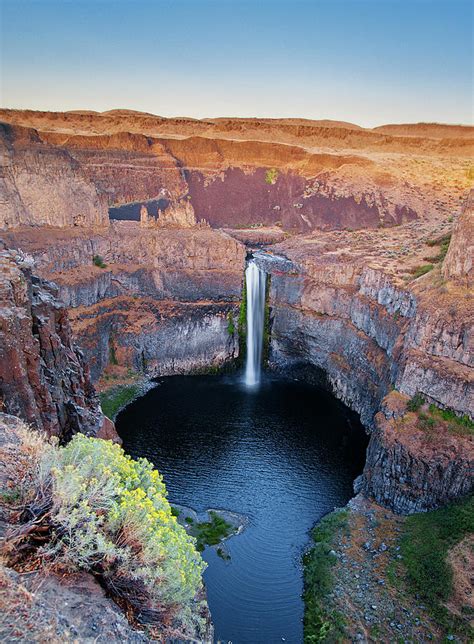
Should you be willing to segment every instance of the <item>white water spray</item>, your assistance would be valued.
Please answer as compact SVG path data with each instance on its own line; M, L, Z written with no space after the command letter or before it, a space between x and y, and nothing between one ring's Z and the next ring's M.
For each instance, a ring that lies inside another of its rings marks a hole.
M251 259L245 271L246 287L247 325L247 348L246 357L245 380L246 385L254 386L260 383L264 325L266 275Z

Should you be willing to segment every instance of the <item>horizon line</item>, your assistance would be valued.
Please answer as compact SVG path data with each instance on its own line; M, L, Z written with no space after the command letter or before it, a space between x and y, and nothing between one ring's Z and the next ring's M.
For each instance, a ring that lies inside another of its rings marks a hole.
M204 122L219 119L255 121L290 121L295 120L311 122L324 122L339 123L342 125L354 126L361 129L370 130L386 126L395 126L434 125L450 127L474 128L474 121L472 124L459 122L427 121L416 121L384 122L378 125L370 126L363 126L354 121L337 119L328 117L320 118L313 118L296 116L287 116L283 117L273 116L249 116L225 115L198 117L181 114L183 115L164 116L166 115L129 108L113 108L101 111L88 108L78 108L66 110L56 109L38 109L27 107L7 107L0 104L0 110L23 112L34 112L48 114L82 114L87 113L101 116L114 113L125 112L169 120L178 120L183 119Z

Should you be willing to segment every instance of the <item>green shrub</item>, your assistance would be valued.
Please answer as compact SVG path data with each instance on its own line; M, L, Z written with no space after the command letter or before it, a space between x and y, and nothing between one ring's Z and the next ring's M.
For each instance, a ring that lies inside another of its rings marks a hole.
M210 511L209 514L210 518L209 522L198 523L196 527L197 549L202 551L206 545L216 545L225 538L232 532L232 526L228 523L214 511Z
M265 176L265 182L270 185L274 185L276 183L278 176L278 172L276 168L272 168L267 170Z
M431 271L434 267L434 265L430 263L431 264L426 264L415 268L412 272L414 280L426 274Z
M178 523L166 498L166 490L161 476L146 459L133 460L117 444L79 434L65 447L50 445L38 464L37 491L33 504L25 508L25 516L34 517L19 533L13 548L17 552L25 552L25 545L35 548L34 530L40 531L42 545L35 549L35 558L61 569L72 570L83 569L97 575L113 596L125 600L138 614L159 615L165 610L179 620L180 614L187 615L202 584L201 576L205 565L195 547L195 541ZM46 526L49 537L45 544L44 537Z
M94 255L93 258L93 264L98 267L103 269L107 267L108 266L104 263L103 258L99 255Z
M407 406L407 410L411 412L415 412L419 410L424 403L425 405L425 400L423 396L419 393L418 392L408 401Z
M47 552L55 558L61 557L75 566L80 562L80 567L94 568L97 563L109 562L103 575L111 578L119 572L130 580L131 586L136 580L140 580L155 601L171 604L192 600L201 585L201 573L205 566L196 551L193 540L178 523L166 498L166 490L160 475L146 459L133 460L117 445L109 442L78 435L66 447L59 450L56 464L52 467L54 521L57 537L53 548Z

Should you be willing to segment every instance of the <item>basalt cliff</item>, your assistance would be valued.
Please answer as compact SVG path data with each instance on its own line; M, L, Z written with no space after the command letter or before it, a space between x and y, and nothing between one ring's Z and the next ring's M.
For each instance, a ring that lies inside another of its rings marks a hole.
M355 484L359 504L375 502L401 515L428 510L473 493L474 456L472 425L474 410L473 340L474 226L472 179L473 128L429 124L385 126L368 130L348 123L286 119L169 119L129 111L52 113L0 110L0 293L0 401L3 409L66 443L75 432L116 439L113 424L102 413L94 387L130 377L152 378L162 375L208 371L235 364L241 350L241 300L246 255L249 251L270 276L268 367L325 386L359 415L370 436L365 469ZM119 620L111 629L118 633L129 627Z
M406 402L417 394L430 404L473 418L473 201L469 194L473 128L424 124L364 129L351 124L327 121L234 119L168 119L129 111L56 113L2 110L0 221L4 246L32 258L39 278L53 282L69 316L71 328L95 383L114 366L150 377L215 368L239 356L238 317L246 252L262 245L268 250L256 256L271 277L270 367L322 382L359 414L371 437L366 468L358 487L374 499L402 513L431 508L472 490L472 436L426 435L406 409ZM51 415L47 379L34 376L29 365L16 380L3 376L3 398L18 400L15 409L30 421ZM7 347L27 342L19 332L13 332L15 343L4 340ZM72 424L72 412L60 412L61 423ZM80 409L96 409L82 397L77 404ZM394 410L394 391L404 401Z

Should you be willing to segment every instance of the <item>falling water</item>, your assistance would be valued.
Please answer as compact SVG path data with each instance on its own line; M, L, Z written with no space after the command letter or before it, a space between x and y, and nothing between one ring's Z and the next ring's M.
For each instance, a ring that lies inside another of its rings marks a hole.
M260 381L261 362L262 356L264 323L265 305L265 294L266 274L251 260L248 264L245 272L246 282L247 306L247 345L245 379L245 383L251 386L258 385Z

